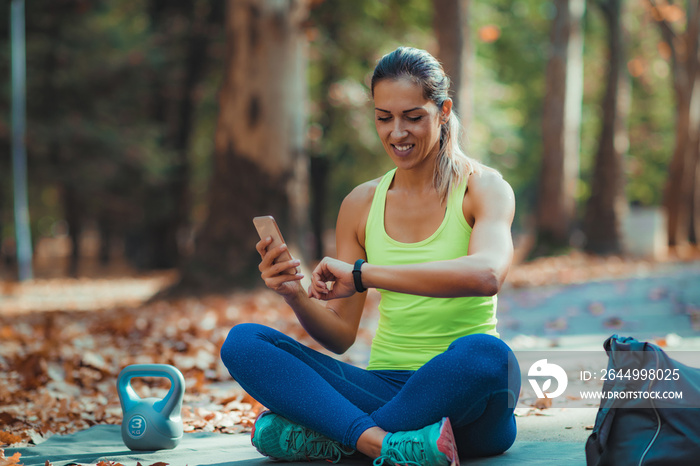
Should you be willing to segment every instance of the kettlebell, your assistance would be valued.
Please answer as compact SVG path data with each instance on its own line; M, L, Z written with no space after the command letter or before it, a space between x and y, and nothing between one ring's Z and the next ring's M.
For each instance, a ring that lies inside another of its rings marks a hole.
M185 388L185 382L182 373L173 366L165 364L136 364L125 367L118 376L117 388L123 413L123 419L121 427L122 438L126 446L132 450L159 450L176 448L183 435L183 425L181 417L181 409ZM131 386L131 379L136 377L160 377L169 378L171 385L169 391L163 399L152 397L141 399Z

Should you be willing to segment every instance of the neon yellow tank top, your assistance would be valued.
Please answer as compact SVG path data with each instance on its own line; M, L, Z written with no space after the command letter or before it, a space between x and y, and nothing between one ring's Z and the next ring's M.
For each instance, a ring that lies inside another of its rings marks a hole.
M499 337L496 327L496 297L433 298L400 293L379 289L381 295L378 328L371 347L368 369L377 370L416 370L433 357L445 351L454 340L469 334L484 333ZM462 204L466 189L466 179L453 191L448 199L445 216L440 227L429 237L417 243L403 243L390 238L384 227L384 210L387 191L393 179L396 168L384 175L376 189L367 221L365 247L369 263L380 265L401 265L453 259L467 255L470 237L472 229L466 221L462 211Z

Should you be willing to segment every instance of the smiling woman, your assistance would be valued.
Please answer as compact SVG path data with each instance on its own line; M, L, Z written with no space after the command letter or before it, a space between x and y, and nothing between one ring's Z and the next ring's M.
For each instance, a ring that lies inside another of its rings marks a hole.
M401 99L392 92L401 92L406 99L401 103L410 107L401 109L401 115L409 122L429 121L432 130L437 123L437 138L431 133L429 141L437 147L431 147L431 154L437 162L431 169L434 173L433 177L435 186L444 201L452 184L459 184L463 176L467 176L473 172L476 164L465 155L459 144L459 139L461 128L458 116L452 109L452 101L449 97L450 81L435 58L426 52L416 53L417 49L402 47L384 57L375 68L371 83L372 95L374 99L377 131L389 154L383 134L387 131L383 123L390 123L392 110L382 107ZM409 106L412 100L416 105Z
M449 81L438 61L424 50L402 47L380 59L372 79L376 129L386 152L396 166L382 177L359 185L343 200L336 227L337 258L325 257L314 270L308 292L300 286L301 274L285 274L284 270L301 265L298 260L276 262L287 246L271 247L270 237L256 244L262 260L259 267L266 285L281 295L292 308L304 329L328 350L342 354L355 342L368 287L380 290L380 318L367 369L352 366L315 351L270 328L250 323L232 328L220 354L230 373L250 395L270 409L256 421L251 441L262 454L283 460L324 459L336 461L356 450L376 459L375 464L455 465L462 458L500 454L511 446L517 434L513 412L519 393L519 371L517 361L496 330L496 294L505 279L514 252L510 230L514 212L514 192L497 172L468 158L459 146L459 122L449 97Z
M421 88L406 78L395 80L384 80L378 83L374 89L375 112L376 116L375 126L385 149L397 166L402 165L404 169L425 165L425 169L432 172L440 148L439 141L440 129L451 109L451 101L447 100L441 110L431 101L423 97Z

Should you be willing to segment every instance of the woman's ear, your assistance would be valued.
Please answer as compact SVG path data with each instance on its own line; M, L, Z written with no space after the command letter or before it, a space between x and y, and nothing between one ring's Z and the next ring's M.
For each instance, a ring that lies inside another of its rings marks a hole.
M443 102L443 104L441 110L441 123L446 123L449 119L451 112L453 104L453 103L452 99L448 98Z

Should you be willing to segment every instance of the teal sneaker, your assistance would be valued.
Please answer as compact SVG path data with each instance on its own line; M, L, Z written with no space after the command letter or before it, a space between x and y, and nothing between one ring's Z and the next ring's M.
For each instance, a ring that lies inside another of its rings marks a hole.
M268 411L264 411L259 415L254 424L251 436L252 445L262 454L277 460L292 461L326 460L335 463L339 462L344 455L351 455L354 451L336 441L303 426L292 422L283 417Z
M459 459L452 429L448 418L444 418L439 422L416 431L389 433L384 439L381 451L381 456L374 461L374 466L381 466L386 464L396 466L459 466Z

